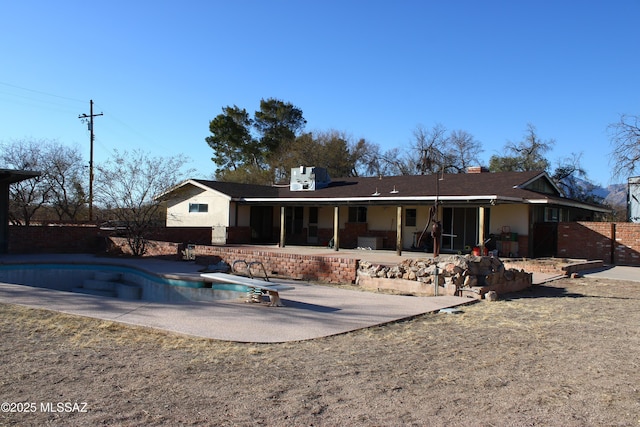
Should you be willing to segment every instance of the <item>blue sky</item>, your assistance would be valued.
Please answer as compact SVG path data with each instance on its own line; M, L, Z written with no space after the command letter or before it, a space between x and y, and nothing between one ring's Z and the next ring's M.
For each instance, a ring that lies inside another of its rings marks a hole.
M189 155L197 178L211 178L215 170L205 138L209 135L208 123L227 105L237 105L253 113L262 98L278 98L302 108L309 131L336 129L355 139L364 138L386 148L407 147L417 126L429 128L439 123L449 130L466 130L483 144L482 160L487 164L491 155L504 153L505 142L521 140L529 122L536 127L539 138L557 141L549 157L552 162L575 153L582 155L582 164L591 180L600 185L610 184L608 125L618 120L621 113L640 115L640 25L640 0L589 1L457 1L263 0L105 1L101 2L4 0L0 11L0 34L3 48L0 57L0 141L29 138L52 139L79 147L89 159L89 133L77 116L89 113L89 99L95 102L94 113L105 113L95 119L95 163L105 160L113 150L141 149L159 156Z

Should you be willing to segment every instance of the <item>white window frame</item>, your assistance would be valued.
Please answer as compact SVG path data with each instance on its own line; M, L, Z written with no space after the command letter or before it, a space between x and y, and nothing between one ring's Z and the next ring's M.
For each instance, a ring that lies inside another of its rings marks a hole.
M189 203L189 213L208 213L208 204L200 203Z

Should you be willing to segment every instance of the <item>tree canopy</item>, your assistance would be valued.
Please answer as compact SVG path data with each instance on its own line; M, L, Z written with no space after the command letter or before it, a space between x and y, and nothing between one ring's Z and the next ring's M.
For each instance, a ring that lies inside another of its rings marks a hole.
M293 143L295 139L304 128L306 121L301 110L292 104L273 98L260 100L260 108L251 118L246 110L236 106L223 108L221 113L210 121L209 128L211 135L205 139L214 152L212 159L218 167L218 179L255 183L274 182L277 178L278 173L277 166L278 161L277 154L283 152L282 148Z
M510 155L502 156L495 155L490 158L489 168L492 172L509 171L546 171L549 167L549 162L544 156L555 144L554 140L543 140L538 137L535 126L529 123L523 139L517 142L508 142L505 147L505 151Z
M567 197L589 203L601 203L602 199L594 194L595 185L588 180L586 172L580 165L581 154L572 153L571 156L558 160L554 170L550 170L551 166L545 155L555 144L554 139L543 140L537 135L535 126L528 124L523 140L516 142L508 142L505 147L505 152L511 155L501 156L491 156L489 168L491 172L514 171L545 171Z
M355 141L343 132L337 130L304 132L306 121L301 110L290 103L273 98L260 100L260 109L251 116L246 110L234 105L222 108L222 113L211 120L209 127L211 134L205 139L214 152L212 159L217 165L216 179L224 181L264 184L287 182L291 169L301 165L325 167L332 177L390 175L411 175L441 173L465 173L470 166L483 166L480 156L482 145L471 133L460 129L449 131L440 123L428 128L417 126L414 130L408 148L397 146L384 150L377 144L362 138ZM587 201L597 201L590 195L594 185L589 183L585 172L580 166L580 154L559 161L553 172L546 156L555 144L554 140L540 138L534 125L528 123L522 140L506 142L503 155L491 155L488 167L491 172L510 171L547 171L569 197ZM613 128L619 141L627 141L626 150L627 167L640 159L640 149L632 152L639 133L636 118L633 124L623 120Z

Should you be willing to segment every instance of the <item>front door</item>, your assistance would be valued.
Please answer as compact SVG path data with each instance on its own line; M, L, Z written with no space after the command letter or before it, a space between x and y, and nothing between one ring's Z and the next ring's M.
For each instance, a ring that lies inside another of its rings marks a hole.
M310 244L318 244L318 207L309 207L309 216L308 235L307 242Z
M273 229L273 207L269 206L251 206L250 216L251 238L251 243L274 243L275 239Z
M304 214L304 208L300 206L296 207L285 207L285 219L286 235L285 239L287 244L304 244L307 238L304 234L303 224Z
M455 253L458 252L465 252L467 248L472 248L478 244L478 208L461 208L442 208L443 215L442 222L442 244L441 248L443 252Z
M533 258L548 257L552 257L556 256L557 248L557 223L549 222L539 223L535 223L533 227Z

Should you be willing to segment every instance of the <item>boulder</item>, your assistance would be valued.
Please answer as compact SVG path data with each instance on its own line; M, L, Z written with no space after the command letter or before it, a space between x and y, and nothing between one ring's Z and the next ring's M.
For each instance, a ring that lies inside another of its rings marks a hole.
M438 274L438 285L450 287L441 291L450 294L465 294L462 290L482 287L481 291L468 292L478 296L492 290L498 294L506 292L514 292L532 285L532 275L523 271L507 269L499 258L492 256L484 257L468 255L442 255L437 258L406 259L391 267L373 264L363 260L359 265L358 274L363 274L373 280L385 280L385 287L393 286L394 279L405 283L402 287L407 290L407 283L419 282L424 286L434 283L436 270ZM458 290L450 292L450 288Z

